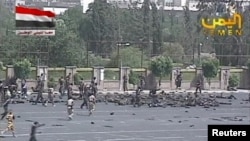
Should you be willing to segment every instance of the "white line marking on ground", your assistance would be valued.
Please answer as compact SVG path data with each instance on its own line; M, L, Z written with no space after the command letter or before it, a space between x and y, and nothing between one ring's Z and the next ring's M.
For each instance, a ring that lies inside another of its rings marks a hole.
M143 130L137 131L139 130L133 131L117 131L103 132L99 131L95 132L70 132L72 133L67 132L63 133L64 132L54 133L47 133L37 134L37 136L42 136L57 135L74 135L89 134L109 134L124 133L150 133L165 132L181 132L196 131L205 131L208 129L182 129L178 130ZM17 134L17 136L29 136L29 134Z
M132 110L128 110L124 109L125 110L111 110L113 111L106 110L108 111L104 110L106 111L99 110L101 111L96 110L98 111L95 111L95 113L107 113L111 112L118 113L136 113L148 111L149 109L134 110L130 109ZM58 113L68 113L65 111L52 111L54 112L50 111L38 112L26 111L28 112L16 112L16 114L29 114L42 113L40 114L45 113L49 113L53 114ZM238 108L230 108L220 109L216 109L216 111L220 111L222 110L226 111L230 111L242 109L249 109L248 107L244 108L240 107ZM169 109L163 108L165 109L150 110L150 112L168 111L176 111L176 109ZM75 110L75 112L86 112L86 110ZM201 110L204 111L204 108L199 108L201 109L195 109L197 112L197 110ZM184 110L186 109L181 109Z
M207 136L196 136L194 137L201 138L207 138Z
M174 139L183 138L185 137L153 137L153 139Z

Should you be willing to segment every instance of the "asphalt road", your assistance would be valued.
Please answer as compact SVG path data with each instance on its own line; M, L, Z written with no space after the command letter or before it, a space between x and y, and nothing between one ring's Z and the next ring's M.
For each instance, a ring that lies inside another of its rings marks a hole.
M98 103L93 116L88 116L86 109L79 109L81 100L76 102L75 113L72 121L67 121L67 116L65 103L57 103L55 108L49 104L48 107L44 107L40 104L36 105L31 105L30 103L20 104L11 104L10 107L14 112L17 118L15 122L16 132L17 137L13 138L10 133L6 133L0 137L0 141L28 141L31 127L32 121L38 121L47 125L39 128L37 136L38 141L207 141L207 124L250 124L250 103L241 99L247 99L248 95L244 94L236 94L237 100L219 99L219 101L228 102L232 102L232 105L222 105L219 107L209 107L211 108L195 107L187 108L183 107L151 108L144 106L137 108L130 106L116 106L112 103L106 104L102 103ZM6 126L6 120L0 121L0 129L3 130ZM112 111L115 115L109 115ZM92 121L95 124L91 124Z

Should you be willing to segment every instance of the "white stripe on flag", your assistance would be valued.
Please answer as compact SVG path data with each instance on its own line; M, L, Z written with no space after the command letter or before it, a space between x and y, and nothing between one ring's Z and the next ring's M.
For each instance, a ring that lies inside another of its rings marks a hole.
M16 13L16 20L28 21L32 21L47 22L52 22L52 18L45 16L39 16L28 14L22 14Z

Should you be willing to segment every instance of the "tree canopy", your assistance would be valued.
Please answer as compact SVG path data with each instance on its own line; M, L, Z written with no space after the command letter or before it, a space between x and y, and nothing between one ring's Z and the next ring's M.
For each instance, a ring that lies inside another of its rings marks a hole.
M31 61L32 66L41 65L47 65L53 67L62 67L68 65L74 65L79 67L101 65L112 67L118 67L114 61L119 43L130 43L130 47L125 47L121 49L121 58L124 64L134 67L141 67L141 62L144 62L143 67L147 67L146 63L154 57L164 55L170 58L175 62L193 64L195 61L193 56L199 52L199 46L202 42L201 52L206 53L215 53L221 65L245 65L250 52L249 46L250 40L250 20L249 8L245 8L245 11L240 11L244 18L243 29L245 34L241 36L210 36L203 34L200 22L201 18L215 16L219 11L215 1L210 2L202 0L197 6L200 11L194 12L189 10L186 5L183 11L165 10L157 9L156 5L148 0L145 0L140 9L136 5L139 3L134 3L127 9L118 8L118 5L113 5L104 1L95 1L89 5L89 9L86 13L82 13L82 7L78 6L68 10L62 15L57 16L56 36L50 37L31 37L17 36L14 34L15 26L14 14L4 7L0 7L0 60L5 65L12 64L25 58Z

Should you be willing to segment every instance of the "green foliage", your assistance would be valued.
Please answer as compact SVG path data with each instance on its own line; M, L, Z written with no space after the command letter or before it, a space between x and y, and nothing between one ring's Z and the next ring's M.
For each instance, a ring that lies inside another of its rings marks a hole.
M219 66L219 60L217 59L207 59L209 60L205 60L202 62L202 66L203 74L207 79L210 79L216 77L218 72Z
M142 58L141 56L143 55L143 64L144 62L143 66L145 66L146 61L145 60L146 56L141 52L139 48L131 47L127 47L120 49L120 59L119 59L122 63L123 66L134 67L141 67L141 58ZM117 56L117 51L114 51L111 56L111 58L110 63L106 66L111 67L117 67L117 59L118 61Z
M151 61L151 63L150 68L153 74L159 77L163 77L168 75L172 72L173 64L172 59L168 57L162 56L157 56L159 57L154 57Z
M153 36L152 52L154 55L154 56L159 54L161 51L161 50L163 43L163 38L162 34L163 35L161 23L162 23L161 18L156 5L155 3L151 3L152 11L152 38Z
M229 78L229 87L237 87L239 84L239 78L235 75L231 75Z
M54 78L50 78L48 82L48 88L56 88L57 84L57 83Z
M0 70L4 70L3 69L4 65L3 67L3 62L0 62Z
M182 57L172 57L173 55L182 56L183 54L182 49L174 52L174 48L167 47L167 51L163 51L165 44L169 42L180 45L183 49L186 57L190 57L186 63L191 63L192 53L197 53L197 48L199 43L203 43L202 52L210 52L214 51L218 56L221 65L244 65L246 61L245 57L239 58L239 56L250 54L249 46L250 40L247 38L250 34L250 19L248 7L243 14L244 20L243 27L244 35L239 37L231 36L218 37L214 38L203 34L200 22L203 17L211 17L214 13L216 4L208 4L204 0L200 5L201 11L193 12L184 6L184 11L166 11L157 10L154 3L152 3L148 0L144 1L141 8L135 7L136 3L127 9L118 8L116 5L112 5L104 0L96 0L94 3L90 4L90 8L87 13L83 14L81 5L70 9L65 14L57 16L56 36L50 37L21 37L15 35L15 15L6 8L0 7L0 51L1 61L5 64L12 64L17 60L27 58L33 65L37 64L39 55L38 50L43 53L40 54L40 63L45 64L51 67L63 67L67 65L74 65L79 67L86 66L87 62L86 55L87 50L92 52L88 59L89 63L89 67L96 65L104 65L108 64L117 68L117 64L113 62L114 58L109 58L116 52L117 46L117 42L122 41L131 42L134 47L143 46L146 60L150 60L151 56L164 55L171 56L173 62L182 62ZM140 61L136 63L130 66L140 67ZM162 4L163 0L158 2ZM197 32L193 31L197 28ZM110 64L107 60L111 60ZM131 62L126 63L125 59L125 65Z
M180 44L176 43L164 43L163 50L163 54L164 56L168 56L172 59L174 63L179 63L184 61L182 59L185 54L184 51L183 47Z
M15 77L22 79L27 79L29 75L31 72L31 64L29 60L25 59L24 60L16 62L15 64L14 62L14 69Z
M132 70L131 70L129 74L129 84L135 85L138 84L139 80L139 75L134 73Z
M75 73L73 77L74 77L74 85L80 85L81 80L81 76L77 73Z

